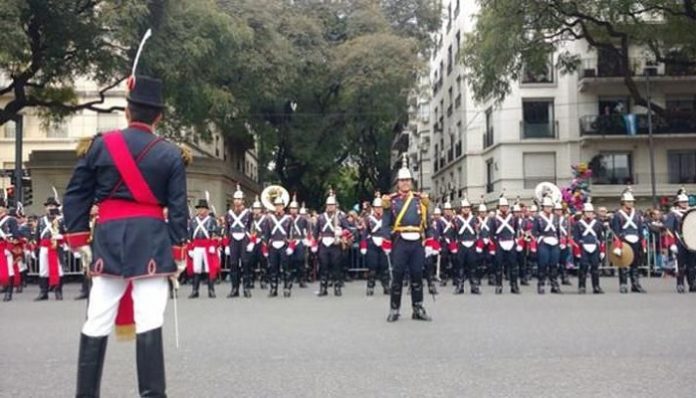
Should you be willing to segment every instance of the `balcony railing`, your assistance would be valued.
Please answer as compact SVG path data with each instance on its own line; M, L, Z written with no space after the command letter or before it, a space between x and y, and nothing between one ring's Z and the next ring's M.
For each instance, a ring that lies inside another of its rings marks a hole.
M696 68L689 63L679 64L674 63L666 64L658 64L646 58L640 57L629 57L627 66L631 75L636 76L643 76L647 67L651 76L696 76ZM581 60L580 78L594 78L623 77L624 73L623 60L611 57L602 57L598 58L586 58Z
M587 115L580 118L580 131L582 136L596 136L613 135L618 136L647 135L649 132L648 114L613 114L611 115ZM696 134L696 112L668 112L664 117L659 115L653 115L653 134Z
M558 139L558 121L540 122L530 122L520 121L520 135L521 139Z

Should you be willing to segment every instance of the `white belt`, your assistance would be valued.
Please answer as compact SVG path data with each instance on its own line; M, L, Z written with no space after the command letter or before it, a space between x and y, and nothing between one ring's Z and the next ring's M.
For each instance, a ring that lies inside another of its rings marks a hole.
M638 242L639 238L637 235L631 234L625 236L625 240L630 243L634 243Z
M467 248L469 248L473 246L475 242L473 241L468 240L466 241L462 241L462 245Z
M554 246L558 245L559 241L558 240L556 237L543 237L543 242L549 245Z
M322 237L321 241L323 242L321 243L327 247L328 247L334 244L335 242L335 238L333 237Z
M420 239L421 237L420 233L416 232L402 232L400 235L402 239L409 241L415 241Z
M240 241L244 239L245 235L245 233L241 232L236 232L231 234L234 240Z
M593 253L595 252L597 248L597 244L593 244L588 243L584 244L583 245L583 249L589 253Z
M499 243L501 248L506 251L510 251L513 247L515 243L515 241L513 240L508 240L504 241L500 241Z
M383 241L383 237L372 237L372 240L374 244L378 247L381 247Z
M279 249L285 246L286 242L285 241L273 240L271 243L272 247L276 249Z

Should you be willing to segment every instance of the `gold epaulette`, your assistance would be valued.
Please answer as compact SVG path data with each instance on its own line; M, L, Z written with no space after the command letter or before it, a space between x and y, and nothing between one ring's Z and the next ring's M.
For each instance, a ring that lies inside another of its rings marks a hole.
M192 163L193 157L192 153L190 149L182 145L178 145L181 151L181 156L185 166L189 166Z
M88 152L95 138L100 136L102 134L98 134L91 137L86 137L80 138L76 147L76 154L78 158L84 158Z
M391 207L391 199L392 195L383 195L381 199L382 203L382 207L385 209L390 209Z

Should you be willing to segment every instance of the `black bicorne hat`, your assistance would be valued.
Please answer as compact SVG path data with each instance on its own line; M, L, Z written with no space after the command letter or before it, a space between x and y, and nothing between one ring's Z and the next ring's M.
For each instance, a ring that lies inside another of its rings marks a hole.
M129 91L127 95L127 100L132 103L157 108L164 108L163 93L163 85L162 80L146 76L139 75L137 76L131 76L128 80L128 87Z
M60 204L55 198L55 197L50 196L52 197L48 197L44 203L44 206L54 205L55 206L60 206Z

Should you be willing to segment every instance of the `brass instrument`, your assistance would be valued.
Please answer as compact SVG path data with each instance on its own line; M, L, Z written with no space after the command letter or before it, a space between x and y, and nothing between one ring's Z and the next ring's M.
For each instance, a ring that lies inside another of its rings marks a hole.
M289 192L283 187L279 185L270 185L263 190L261 194L261 202L265 208L270 211L274 211L275 207L274 202L277 197L280 196L285 204L290 203L290 199Z

